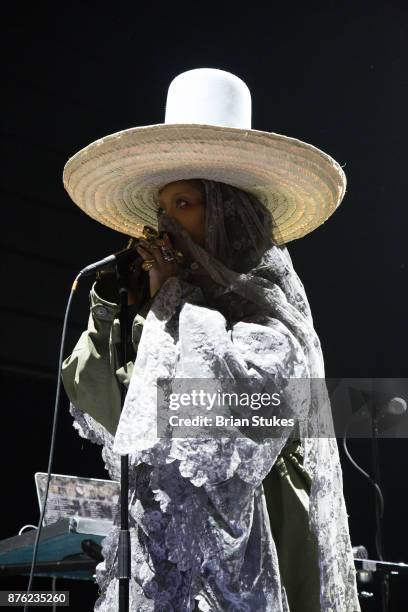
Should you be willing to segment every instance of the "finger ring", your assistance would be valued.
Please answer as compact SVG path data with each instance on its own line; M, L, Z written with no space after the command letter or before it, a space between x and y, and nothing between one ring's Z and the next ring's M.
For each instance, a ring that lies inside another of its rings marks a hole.
M154 263L155 263L155 260L144 260L142 264L142 268L144 271L148 271L152 268Z
M167 247L168 246L162 245L164 246L160 246L160 250L163 258L166 262L174 261L176 258L172 250Z

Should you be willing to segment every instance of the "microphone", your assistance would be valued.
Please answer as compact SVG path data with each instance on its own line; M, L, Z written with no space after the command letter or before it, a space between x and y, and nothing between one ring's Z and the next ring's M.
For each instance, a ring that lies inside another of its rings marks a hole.
M407 411L407 401L402 397L398 396L390 397L386 397L384 393L376 393L377 399L376 404L374 407L371 402L366 403L362 408L360 414L365 417L371 414L371 418L375 418L378 429L378 433L382 434L393 427L395 427L398 423L405 415Z
M406 400L398 396L390 398L385 399L385 394L382 394L383 398L381 402L379 402L379 407L377 407L377 412L376 417L378 422L389 417L393 418L397 420L404 415L407 409L407 404ZM368 414L367 405L363 409L363 413ZM374 413L373 407L370 407L370 411Z
M407 408L407 403L404 398L398 397L393 397L387 404L385 410L384 409L385 414L396 416L402 416L406 412Z
M349 391L349 395L352 406L352 412L364 417L370 414L375 415L378 421L387 417L401 417L407 412L407 400L400 396L393 396L390 392L386 393L382 391L376 391L360 390L350 386Z
M131 262L136 261L138 258L141 262L143 259L136 249L137 248L127 248L108 256L94 263L90 264L81 270L77 278L81 277L88 276L104 268L116 265L123 268L129 266Z

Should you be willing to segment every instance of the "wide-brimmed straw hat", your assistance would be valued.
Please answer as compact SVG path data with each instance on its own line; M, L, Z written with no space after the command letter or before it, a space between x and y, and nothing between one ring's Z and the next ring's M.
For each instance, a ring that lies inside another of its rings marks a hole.
M303 237L314 230L330 217L343 199L346 188L346 177L340 165L329 155L310 144L285 135L251 129L251 94L246 84L236 75L219 69L201 68L181 73L170 84L167 97L164 123L130 128L111 134L93 142L72 156L64 166L63 179L64 185L72 200L91 217L105 225L127 235L138 237L145 223L157 228L158 191L168 183L182 179L203 178L227 183L254 195L271 211L275 226L273 238L278 245Z

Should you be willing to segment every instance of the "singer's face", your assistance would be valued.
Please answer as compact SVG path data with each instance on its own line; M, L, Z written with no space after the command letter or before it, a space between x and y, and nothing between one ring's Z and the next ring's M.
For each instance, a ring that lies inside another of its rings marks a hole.
M203 185L199 180L195 179L189 180L181 180L169 183L162 188L159 193L159 203L160 207L158 213L165 211L168 216L176 218L179 223L189 234L193 240L201 246L205 246L205 194ZM173 240L174 246L183 252L183 246Z

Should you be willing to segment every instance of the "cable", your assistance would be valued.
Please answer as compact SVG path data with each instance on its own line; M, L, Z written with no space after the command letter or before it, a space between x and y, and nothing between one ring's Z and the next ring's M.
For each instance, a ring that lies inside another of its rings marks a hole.
M374 488L379 498L380 502L380 516L382 520L384 511L384 499L380 488L378 484L372 479L370 475L361 468L355 461L352 457L348 449L347 444L347 433L351 420L347 424L344 431L343 440L343 447L347 457L353 465L362 475L366 477Z
M24 526L19 530L18 535L21 535L24 531L26 528L30 527L34 529L37 529L37 526L30 524L28 524Z
M30 593L32 585L38 549L46 507L54 453L57 426L61 387L61 373L65 342L68 319L73 296L77 288L79 279L83 271L81 271L77 276L73 282L67 303L64 318L61 338L58 367L57 382L54 410L54 416L51 439L46 487L44 499L41 514L37 528L31 567L28 587L26 592L26 596ZM24 612L28 611L28 606L26 603L24 607Z
M380 486L377 484L365 470L358 465L349 452L347 445L347 435L348 429L352 421L350 418L345 428L343 438L343 447L347 457L352 464L371 484L374 488L380 502L380 521L382 521L384 513L384 500ZM389 588L387 577L385 585L385 594L382 593L382 610L388 610ZM382 555L378 555L381 549L380 541L381 535L376 528L375 539L375 543L377 555L382 559Z

